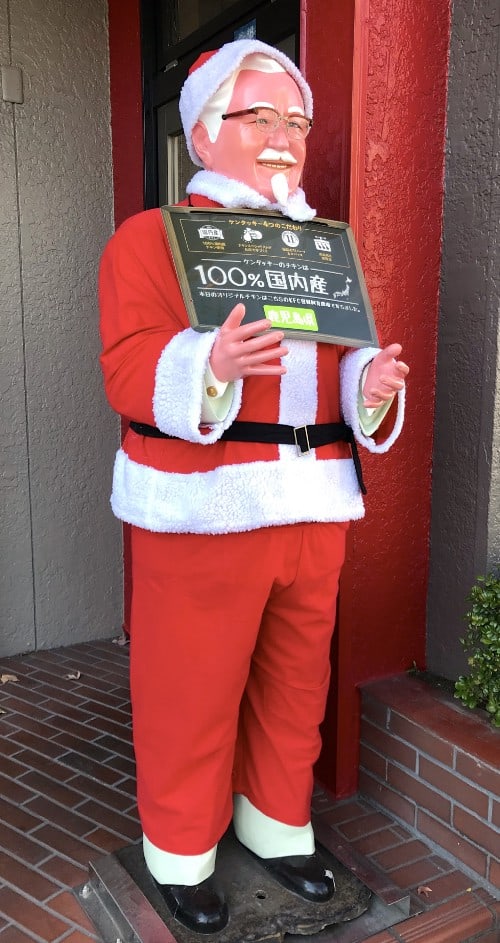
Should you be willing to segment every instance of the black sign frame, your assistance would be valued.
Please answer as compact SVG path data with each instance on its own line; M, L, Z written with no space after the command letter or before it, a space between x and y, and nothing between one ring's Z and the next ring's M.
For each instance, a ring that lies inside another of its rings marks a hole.
M296 222L280 214L255 210L163 205L161 209L183 297L191 326L200 332L220 327L234 305L241 301L247 306L244 323L266 317L288 337L347 345L352 347L379 346L372 310L352 230L348 223L318 218L305 222Z

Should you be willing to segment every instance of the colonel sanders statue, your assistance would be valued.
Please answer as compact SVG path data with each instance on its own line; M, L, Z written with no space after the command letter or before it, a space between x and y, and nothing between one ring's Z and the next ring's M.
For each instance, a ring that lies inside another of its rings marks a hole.
M310 901L326 901L334 894L334 880L316 851L309 809L329 681L329 653L348 522L363 517L363 501L350 446L340 432L348 423L357 441L373 452L386 452L401 430L406 366L399 360L400 346L354 349L302 339L289 340L266 319L244 324L242 303L229 310L220 330L197 332L190 327L159 208L129 218L106 245L100 272L102 363L107 396L115 411L134 420L116 457L112 499L114 514L132 526L131 686L138 797L146 865L174 916L195 932L210 933L224 928L229 911L214 879L217 845L232 819L238 840L278 882ZM293 63L281 52L255 40L240 40L201 56L182 88L180 108L188 150L199 170L187 188L190 206L264 209L301 222L315 216L299 186L313 111L311 89ZM309 452L293 444L293 428L308 425Z

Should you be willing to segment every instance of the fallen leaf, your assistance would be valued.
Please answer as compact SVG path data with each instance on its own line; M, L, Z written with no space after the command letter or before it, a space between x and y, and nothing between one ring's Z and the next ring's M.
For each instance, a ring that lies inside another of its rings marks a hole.
M430 896L433 892L431 887L427 886L421 886L423 885L419 886L418 885L417 892L418 894L426 897L426 898Z
M80 679L81 675L81 673L78 669L77 671L65 675L65 678L69 680L76 680Z
M12 674L2 674L0 677L0 682L3 684L9 682L18 682L18 677Z
M5 715L9 712L7 710L1 709L0 710L0 715Z

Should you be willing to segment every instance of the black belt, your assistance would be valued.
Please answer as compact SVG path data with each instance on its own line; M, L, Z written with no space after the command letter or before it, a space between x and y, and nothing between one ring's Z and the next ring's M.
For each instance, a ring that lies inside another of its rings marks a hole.
M363 481L361 464L353 431L345 422L295 426L282 424L240 421L236 421L222 433L221 439L227 441L252 442L268 444L280 444L295 445L300 454L305 454L315 448L340 441L349 443L359 486L362 493L366 495L366 488ZM131 421L130 428L139 435L156 438L169 439L179 438L164 433L156 427L147 424Z

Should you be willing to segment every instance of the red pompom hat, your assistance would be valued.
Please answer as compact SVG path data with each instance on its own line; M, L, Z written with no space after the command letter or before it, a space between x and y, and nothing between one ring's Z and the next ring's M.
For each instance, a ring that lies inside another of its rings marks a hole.
M294 80L301 91L307 116L313 118L313 101L311 89L295 64L281 51L258 40L250 39L241 39L224 45L219 50L203 52L193 64L181 91L179 107L188 150L191 158L197 166L203 166L192 145L191 132L208 102L225 80L237 70L246 58L255 53L263 54L279 63Z

